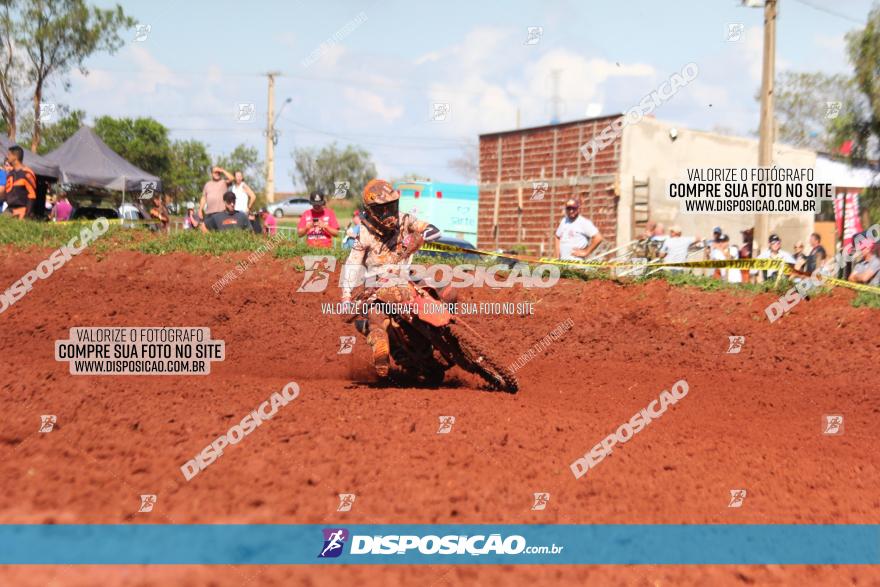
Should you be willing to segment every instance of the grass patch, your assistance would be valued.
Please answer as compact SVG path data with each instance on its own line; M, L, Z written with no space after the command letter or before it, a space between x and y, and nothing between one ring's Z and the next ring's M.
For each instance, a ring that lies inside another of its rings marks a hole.
M877 309L880 309L880 295L866 292L859 292L850 304L854 307L865 307Z

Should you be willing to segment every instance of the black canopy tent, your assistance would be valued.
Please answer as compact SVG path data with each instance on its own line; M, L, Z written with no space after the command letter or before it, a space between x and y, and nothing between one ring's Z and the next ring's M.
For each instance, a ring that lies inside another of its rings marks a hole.
M140 195L146 183L151 183L154 191L161 191L161 179L143 170L130 163L111 149L88 126L84 126L60 146L45 157L48 161L57 165L60 171L60 180L64 183L77 184L122 192L122 203L125 204L125 193L133 191Z
M49 185L57 180L60 176L60 171L57 165L46 158L30 151L26 147L22 146L24 153L24 157L23 164L31 169L36 176L37 181L36 198L32 211L33 215L41 218L45 216L45 207L46 195ZM16 143L10 140L8 136L0 133L0 161L5 157L8 149Z

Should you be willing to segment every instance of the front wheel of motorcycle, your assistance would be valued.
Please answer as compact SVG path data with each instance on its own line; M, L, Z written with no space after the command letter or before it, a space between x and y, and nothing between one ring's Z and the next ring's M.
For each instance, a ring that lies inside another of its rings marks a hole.
M518 383L516 378L510 370L500 365L489 355L482 348L484 344L477 333L463 322L458 321L450 323L447 327L460 352L457 363L464 369L476 374L488 382L491 387L509 393L516 393L518 389Z

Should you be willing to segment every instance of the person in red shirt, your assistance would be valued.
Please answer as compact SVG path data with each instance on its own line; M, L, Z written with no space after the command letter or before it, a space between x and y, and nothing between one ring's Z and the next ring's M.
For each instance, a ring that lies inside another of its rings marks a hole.
M36 176L31 169L23 165L24 153L23 149L17 145L13 145L8 149L7 158L13 169L8 175L5 187L5 196L9 211L15 217L23 220L30 211L36 198Z
M313 208L301 215L298 225L298 233L299 237L306 236L306 244L311 247L322 248L332 248L332 240L339 232L339 224L333 211L325 206L326 202L323 193L317 191L310 194L310 202Z

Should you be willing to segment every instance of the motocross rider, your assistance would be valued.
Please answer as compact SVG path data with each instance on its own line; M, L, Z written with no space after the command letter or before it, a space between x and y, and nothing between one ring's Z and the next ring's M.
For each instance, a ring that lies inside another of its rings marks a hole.
M441 236L439 229L431 224L417 219L412 215L399 213L400 194L389 182L379 179L373 179L365 187L363 193L363 213L362 228L343 268L342 299L343 304L351 302L351 290L366 279L365 288L378 287L386 290L386 298L399 302L410 301L412 293L401 278L406 276L414 253L427 241L435 240ZM357 330L366 337L371 347L374 367L378 376L383 377L388 375L390 364L388 335L386 330L388 323L383 314L367 312L355 320Z

